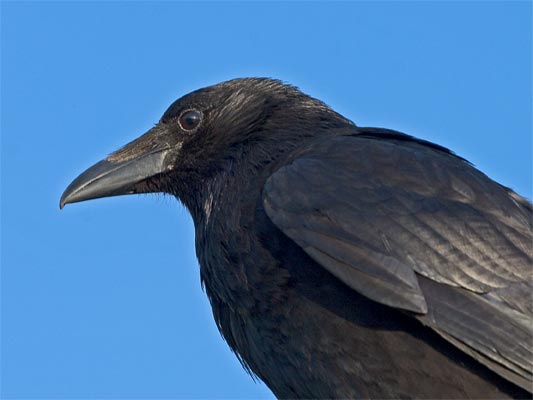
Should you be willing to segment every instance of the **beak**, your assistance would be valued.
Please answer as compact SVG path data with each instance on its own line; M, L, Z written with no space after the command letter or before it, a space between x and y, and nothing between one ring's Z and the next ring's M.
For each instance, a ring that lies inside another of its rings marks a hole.
M157 136L150 131L110 156L89 168L76 178L66 189L60 198L60 210L65 204L79 202L92 199L129 194L158 192L157 182L152 178L156 178L168 170L165 160L171 148L168 144L156 143Z

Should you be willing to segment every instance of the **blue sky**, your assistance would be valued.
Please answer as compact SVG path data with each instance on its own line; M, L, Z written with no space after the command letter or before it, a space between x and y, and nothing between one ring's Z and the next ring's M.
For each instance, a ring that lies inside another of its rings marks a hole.
M60 212L57 204L62 191L78 173L151 127L173 100L194 89L239 76L267 76L282 79L319 98L361 126L380 126L400 130L452 148L494 179L532 198L532 49L531 2L498 2L206 3L2 2L1 14L1 346L1 396L9 398L273 398L269 390L246 375L217 332L208 303L200 286L191 219L186 210L171 198L159 195L117 197L70 205Z

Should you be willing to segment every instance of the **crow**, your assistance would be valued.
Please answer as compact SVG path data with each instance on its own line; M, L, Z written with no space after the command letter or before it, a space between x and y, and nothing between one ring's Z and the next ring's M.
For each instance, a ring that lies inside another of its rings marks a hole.
M115 195L161 192L175 196L189 211L194 222L196 248L201 278L220 332L247 372L263 380L278 398L531 398L533 360L532 289L533 267L532 232L533 211L531 202L487 177L467 161L441 146L389 129L360 127L318 100L281 81L265 78L240 78L197 90L175 101L151 130L80 174L64 191L59 205Z

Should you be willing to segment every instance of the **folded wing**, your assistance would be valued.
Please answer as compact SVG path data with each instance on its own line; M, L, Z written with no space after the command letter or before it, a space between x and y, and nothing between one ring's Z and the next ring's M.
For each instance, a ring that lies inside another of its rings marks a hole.
M445 338L502 376L531 391L533 362L532 305L533 254L532 249L532 211L530 203L513 192L493 181L460 158L443 149L395 132L363 129L360 135L340 136L314 142L274 173L264 186L263 199L266 212L275 224L321 265L353 289L375 301L410 312Z

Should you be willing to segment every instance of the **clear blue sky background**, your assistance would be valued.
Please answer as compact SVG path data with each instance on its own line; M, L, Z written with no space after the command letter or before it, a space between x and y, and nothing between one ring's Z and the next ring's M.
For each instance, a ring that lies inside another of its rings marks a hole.
M361 125L390 127L445 145L471 161L494 179L532 198L532 51L531 2L504 2L242 3L77 3L40 3L1 2L1 207L2 319L1 378L3 398L171 398L273 398L269 390L246 375L217 332L208 303L200 286L191 218L175 200L159 195L119 197L71 205L59 212L58 203L62 191L79 172L150 128L174 99L194 89L234 77L269 76L291 82Z

